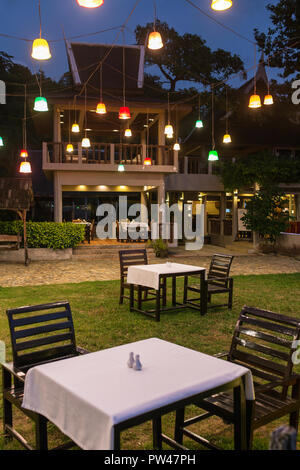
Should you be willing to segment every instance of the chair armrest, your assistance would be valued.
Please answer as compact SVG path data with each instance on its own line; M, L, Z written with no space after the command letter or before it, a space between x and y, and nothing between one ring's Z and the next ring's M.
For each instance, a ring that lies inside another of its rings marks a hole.
M215 354L214 356L215 358L219 358L228 357L229 353L223 352L221 353Z
M76 347L77 352L81 355L89 354L90 352L90 351L85 349L81 347Z
M294 385L298 382L300 383L300 375L296 374L294 374L289 377L288 378L272 382L271 383L255 387L255 392L262 392L270 390L280 386L288 387Z
M12 362L10 363L4 363L2 364L2 368L6 370L8 372L13 376L16 377L19 381L24 383L25 381L25 373L18 369L14 367L13 363Z

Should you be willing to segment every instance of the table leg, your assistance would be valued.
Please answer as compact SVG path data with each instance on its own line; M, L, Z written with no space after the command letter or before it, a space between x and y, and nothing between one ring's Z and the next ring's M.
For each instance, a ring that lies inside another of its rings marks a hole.
M138 289L138 309L141 309L142 305L142 288L139 284Z
M134 284L130 284L130 310L132 313L134 306Z
M188 276L184 276L184 289L183 300L183 304L186 304L187 302L187 294L188 280Z
M205 279L205 270L203 270L200 274L200 290L201 294L200 305L200 312L203 317L207 312L207 285Z
M157 322L161 321L160 320L160 289L156 290L156 308L155 317Z
M120 433L119 429L115 426L114 431L114 450L120 450L121 446L120 439Z
M36 426L36 450L48 450L47 428L47 420L44 416L37 414L35 426Z
M162 429L161 418L160 416L153 419L153 445L154 449L162 450Z
M162 294L163 300L163 306L166 307L167 303L167 279L165 276L163 279L163 296Z
M176 276L172 276L172 305L175 306L176 306Z

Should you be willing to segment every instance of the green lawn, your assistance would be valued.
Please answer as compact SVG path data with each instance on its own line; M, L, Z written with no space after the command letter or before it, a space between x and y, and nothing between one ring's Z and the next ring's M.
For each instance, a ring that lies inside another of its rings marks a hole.
M4 340L7 346L7 360L11 359L10 341L5 309L13 307L62 300L69 300L72 309L78 345L94 351L151 337L156 337L210 354L228 350L232 334L239 312L244 304L272 310L276 312L292 316L300 316L300 273L294 274L247 276L235 276L234 307L230 313L226 308L210 310L204 318L192 310L162 314L160 323L137 313L130 313L127 300L122 307L118 305L119 281L114 281L11 288L0 288L0 340ZM215 417L200 425L201 434L209 438L215 443L226 448L232 448L232 428ZM151 424L147 423L122 434L122 449L151 449ZM270 431L278 426L276 422L267 428L263 428L255 433L254 449L268 449ZM18 427L28 435L32 434L31 426L22 417L17 416ZM173 434L174 417L171 415L164 418L164 427L169 436ZM0 449L17 449L22 448L15 441L4 443L3 437L0 433ZM51 425L51 441L56 444L61 437L56 429ZM193 449L199 449L198 445L187 440L186 445ZM191 414L196 410L190 409ZM2 422L2 408L0 418ZM217 296L218 303L221 298Z

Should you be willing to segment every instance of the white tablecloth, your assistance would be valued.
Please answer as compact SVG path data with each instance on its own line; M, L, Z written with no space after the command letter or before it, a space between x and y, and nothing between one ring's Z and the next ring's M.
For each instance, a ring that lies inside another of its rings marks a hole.
M125 420L224 384L244 375L246 376L246 399L254 399L252 376L249 369L155 338L145 340L77 357L35 367L28 371L25 381L23 407L42 414L52 422L83 449L90 450L108 450L113 448L114 430L113 426ZM130 351L139 355L144 368L139 372L127 367L127 362Z
M129 266L127 276L127 283L131 284L140 285L158 290L159 288L159 274L176 274L195 271L204 270L205 268L182 264L174 263L165 263L163 264L140 265L134 266Z

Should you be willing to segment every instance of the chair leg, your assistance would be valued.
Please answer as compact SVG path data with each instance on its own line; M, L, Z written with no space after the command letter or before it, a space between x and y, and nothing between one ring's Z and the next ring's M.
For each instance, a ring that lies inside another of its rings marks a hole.
M230 279L229 282L229 297L228 306L229 310L232 310L233 300L233 279Z
M4 397L4 393L3 395L3 429L5 437L7 440L11 440L12 436L7 432L6 427L7 425L11 427L13 426L13 422L12 403L6 399ZM11 375L8 371L3 368L2 371L2 377L3 383L2 381L3 390L7 389L8 390L11 388L12 384L12 380Z
M121 285L120 292L120 296L119 303L120 305L123 304L124 296L124 289Z
M176 442L182 445L183 443L183 433L182 429L184 424L184 408L177 410L176 414L175 423L175 435L174 437Z
M290 426L294 427L298 433L299 417L299 409L297 409L297 410L290 414L290 416L289 420ZM292 391L292 398L298 400L299 402L300 396L300 380L293 386Z

